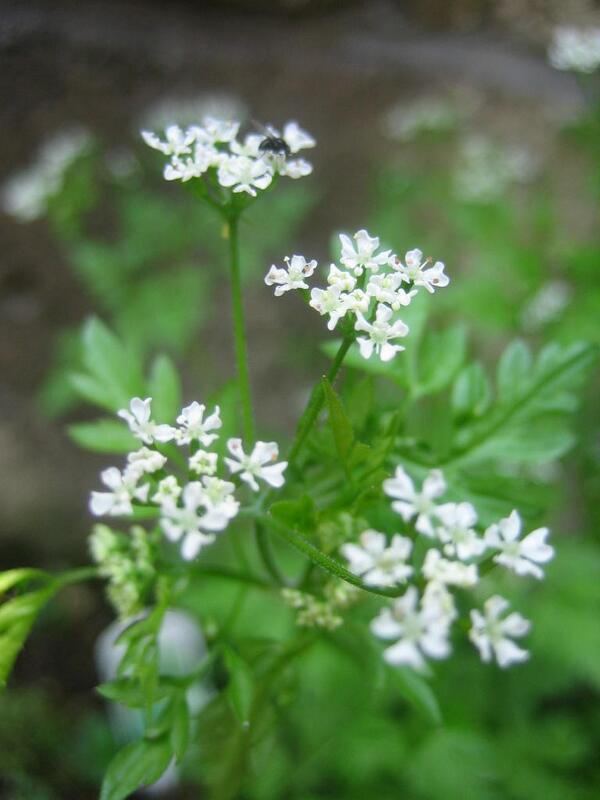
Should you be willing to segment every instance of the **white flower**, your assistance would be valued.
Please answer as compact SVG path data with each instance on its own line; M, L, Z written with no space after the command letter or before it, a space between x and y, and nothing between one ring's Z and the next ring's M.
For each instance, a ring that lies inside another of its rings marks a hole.
M431 548L427 553L422 568L423 574L430 584L453 585L461 587L471 587L477 584L479 578L478 573L477 566L473 564L467 565L460 562L448 560L442 557L438 550Z
M277 170L280 175L296 179L307 176L312 173L313 168L310 163L303 159L296 159L289 161L285 160L277 165Z
M196 130L190 129L183 131L178 125L171 125L165 129L165 141L162 141L155 133L148 131L142 131L141 134L146 144L168 156L179 156L191 153L191 146L196 138Z
M233 187L233 193L245 192L253 196L257 195L257 189L266 189L272 181L272 174L267 163L263 159L256 160L242 156L231 156L220 165L218 171L218 182L225 187Z
M472 626L468 636L477 647L484 662L490 662L494 655L500 667L507 667L514 663L519 663L529 659L529 653L515 644L512 639L526 634L530 628L530 623L518 613L512 613L501 620L501 615L510 607L508 601L500 596L496 595L487 600L484 604L484 616L477 609L470 612Z
M421 671L425 666L424 655L436 659L446 658L451 653L448 639L449 627L449 620L447 616L438 614L440 610L437 603L418 607L418 591L414 586L410 586L402 597L394 601L391 607L385 607L371 623L371 631L378 637L384 639L397 639L396 643L386 649L383 654L386 661L393 665L405 665Z
M570 70L583 73L593 73L600 65L600 27L591 27L586 29L570 27L560 27L554 30L553 40L548 51L550 63L558 70Z
M266 443L258 440L249 456L244 452L241 439L237 438L230 438L227 443L228 450L234 458L224 458L232 474L240 473L240 477L255 491L260 490L256 478L261 479L273 487L278 488L282 486L284 482L283 473L287 466L287 462L274 463L278 456L278 445L274 442Z
M401 275L403 280L418 287L422 285L428 292L433 293L436 288L444 287L448 285L450 281L448 276L444 274L444 263L437 261L430 267L431 259L427 259L422 263L423 255L422 251L418 249L414 249L406 253L404 265L400 260L396 258L391 261L391 266Z
M345 304L348 311L352 311L356 314L360 313L363 314L367 313L369 308L371 299L362 289L355 289L346 295Z
M524 183L534 178L539 169L540 160L529 151L521 147L498 145L479 135L468 137L462 142L460 156L454 179L456 193L461 200L478 203L489 203L502 196L512 182Z
M386 495L395 499L392 505L392 509L402 516L406 523L416 516L415 528L418 532L432 538L436 537L432 519L436 510L435 499L444 494L447 488L442 472L438 470L432 470L424 480L421 491L417 492L412 480L401 466L397 466L394 478L384 480L383 489Z
M171 426L164 424L157 424L151 418L151 398L143 399L136 397L131 400L129 410L122 409L117 412L118 416L126 421L132 433L145 444L149 445L155 441L162 442L167 442L173 439L175 435L175 431Z
M218 119L208 116L203 119L203 123L202 127L194 128L199 140L211 144L232 142L236 137L239 131L240 123L236 121Z
M352 274L344 270L340 270L335 264L331 264L330 267L327 279L327 283L332 286L335 285L340 286L342 291L349 292L355 288L356 284L356 280Z
M357 321L354 328L358 331L364 331L369 334L369 338L358 336L357 341L361 355L368 360L374 351L377 353L382 361L390 361L396 353L405 349L403 346L390 344L390 340L408 335L409 330L408 326L400 320L390 324L390 320L393 314L392 309L383 304L378 304L376 311L376 317L373 323L368 322L364 317L361 312L357 312Z
M222 425L220 417L220 407L216 406L214 412L204 420L204 415L206 407L194 400L191 404L183 408L176 421L179 426L175 439L178 445L185 445L197 440L203 445L207 447L218 438L217 434L211 433L211 431L219 429Z
M203 491L200 501L206 512L202 519L202 527L211 530L221 530L225 528L230 520L238 514L240 503L232 496L236 486L232 483L218 478L204 475L202 479Z
M230 143L230 149L233 154L253 158L261 158L261 153L259 147L264 138L265 137L260 134L253 132L245 136L243 143L241 143L235 140Z
M427 583L422 598L422 606L427 609L429 614L446 620L448 626L459 617L453 596L444 583L435 580Z
M432 96L424 97L409 105L404 102L393 107L387 114L385 120L385 130L391 138L406 141L416 137L419 133L434 131L444 131L454 129L460 117L459 111L449 99Z
M526 329L534 331L558 318L570 302L572 295L571 287L565 282L560 280L554 280L543 285L539 290L525 305L520 315L522 324Z
M444 545L444 554L452 556L456 556L463 561L481 555L486 548L486 543L476 532L473 527L477 521L477 514L473 506L467 502L447 503L437 507L436 513L442 524L436 531L438 538Z
M341 263L353 271L356 276L360 276L365 269L377 272L380 266L388 263L391 251L385 251L376 255L380 242L378 237L371 237L366 230L362 229L353 235L355 245L346 233L339 236L342 249Z
M506 567L521 576L529 574L539 579L543 578L545 572L537 565L546 563L554 557L554 549L545 541L549 533L548 528L540 528L533 531L522 539L519 538L521 533L522 521L517 511L513 510L509 517L502 519L499 523L491 525L485 532L484 537L487 546L501 552L493 557L493 561Z
M182 493L182 490L175 476L170 475L161 480L158 484L157 490L152 497L152 501L160 505L170 502L176 501Z
M123 473L116 467L111 467L101 472L100 477L103 484L109 488L110 492L91 492L90 509L93 514L97 516L107 515L112 516L118 516L129 515L133 513L132 501L137 500L143 503L147 502L149 487L148 483L142 486L137 485L140 476L138 471L126 469Z
M405 563L411 554L412 546L411 540L398 534L394 535L388 547L385 534L374 530L366 530L359 537L360 544L348 543L341 546L341 552L349 563L349 570L355 574L361 576L366 585L375 586L390 586L404 582L413 572L413 568Z
M282 137L288 146L292 154L295 154L301 150L315 147L316 143L315 139L305 131L299 127L298 123L294 121L289 121L284 127Z
M144 473L153 473L161 469L168 459L160 453L143 446L142 448L137 451L128 454L127 459L129 465L132 470L138 471L140 475Z
M399 287L403 281L402 275L398 272L391 272L393 273L370 275L366 289L366 293L380 303L387 303L394 311L398 311L402 306L408 306L412 299L417 293L416 288L408 292Z
M217 469L218 455L201 449L197 451L190 457L188 462L190 470L200 475L214 475Z
M160 524L167 538L172 541L178 541L183 539L182 548L182 556L188 560L194 558L202 547L214 542L215 536L202 530L205 525L205 515L199 511L203 506L204 488L200 482L191 482L184 487L181 498L183 505L179 505L174 501L167 501L163 503ZM209 530L216 529L205 526Z
M321 315L329 315L329 320L327 326L329 330L333 330L336 326L339 320L347 313L348 309L347 305L348 295L343 292L340 284L333 284L326 289L314 288L311 291L311 295L309 305L316 310Z
M285 256L284 260L286 264L286 268L278 268L273 264L265 278L265 284L269 286L274 284L278 284L274 291L275 296L279 296L288 291L296 289L309 289L308 285L304 279L313 275L317 265L317 260L312 260L308 262L302 255L294 255L290 258Z
M221 155L214 147L196 143L194 150L193 156L182 158L174 155L164 169L164 178L167 180L179 180L185 182L193 178L200 178L210 167L214 166L219 162Z
M90 146L91 137L88 131L82 128L70 128L53 135L45 140L40 147L33 162L22 170L10 176L0 188L0 208L21 222L29 222L42 216L47 210L48 200L58 192L63 185L65 176L72 163Z

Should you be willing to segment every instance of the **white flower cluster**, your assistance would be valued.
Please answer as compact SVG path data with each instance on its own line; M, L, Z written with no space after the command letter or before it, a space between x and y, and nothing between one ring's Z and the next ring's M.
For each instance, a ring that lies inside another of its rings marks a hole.
M312 287L309 303L319 314L329 316L328 329L332 331L347 314L354 315L354 330L368 335L358 337L357 341L362 357L369 359L374 352L384 361L388 361L404 348L395 341L407 335L410 328L400 319L393 319L395 313L409 304L421 286L431 293L437 288L448 286L449 278L444 273L444 264L438 261L434 263L428 258L423 261L423 253L416 249L407 252L403 261L389 250L379 252L379 238L370 236L366 230L360 230L351 237L345 234L340 235L341 252L339 265L331 264L327 278L327 288ZM307 261L301 254L284 259L285 267L272 266L265 277L265 284L275 287L274 294L278 296L295 289L309 290L305 279L313 275L317 266L316 260Z
M531 331L535 331L559 318L571 300L573 292L569 284L561 280L553 280L544 284L525 306L521 314L521 322L524 328Z
M534 178L539 168L539 163L532 153L523 147L501 146L480 135L474 135L466 138L462 144L454 177L455 192L460 198L469 202L482 203L493 201L500 197L512 183L526 183Z
M548 50L548 55L551 65L559 70L572 71L588 74L592 73L600 67L600 27L578 28L565 26L556 28L553 34L553 38Z
M299 178L312 173L312 164L301 158L292 158L303 149L314 147L316 143L312 136L302 130L296 122L288 122L281 132L269 127L266 135L254 132L248 133L242 140L238 138L240 122L204 117L201 125L193 125L185 129L173 124L165 129L164 140L152 132L142 130L142 137L149 146L160 151L170 159L164 169L164 179L186 181L206 175L212 178L222 187L255 196L258 190L266 189L276 175Z
M49 199L61 189L65 174L69 167L91 144L92 138L88 131L82 128L75 128L62 131L50 137L40 147L34 161L26 168L10 177L0 188L0 208L21 222L29 222L39 218L46 212Z
M170 541L181 542L181 555L188 560L195 558L201 548L214 542L216 533L224 530L239 511L240 503L235 497L236 484L218 477L219 455L209 448L218 438L218 431L222 424L219 407L205 417L206 407L195 401L183 409L177 419L177 426L156 423L151 416L151 399L132 398L129 409L119 411L118 415L126 421L133 435L143 443L141 448L128 454L126 468L111 467L101 472L101 480L109 491L91 492L90 509L95 516L132 516L135 506L158 508L161 530ZM226 442L230 457L223 458L232 476L236 475L254 491L259 491L259 479L276 488L283 486L286 462L277 462L278 448L276 443L258 441L247 455L239 438L231 438ZM184 479L168 468L168 457L160 452L159 445L170 442L189 448ZM190 473L195 479L188 480Z
M419 491L403 467L397 467L394 477L383 482L383 490L392 500L392 509L414 527L415 535L423 537L431 543L420 565L409 562L414 550L413 538L395 534L389 544L384 533L368 529L361 535L358 544L348 543L340 548L351 570L370 586L388 587L413 581L404 594L383 610L371 625L372 633L383 639L396 641L384 651L384 659L392 665L405 665L421 671L425 666L426 658L439 659L447 657L451 652L450 635L452 624L459 616L451 588L471 588L479 582L479 564L488 550L493 562L520 576L530 575L541 580L544 574L541 566L554 556L554 550L546 541L549 532L547 528L541 528L521 537L522 522L517 511L489 527L480 535L476 529L478 519L476 509L468 502L439 504L438 499L446 492L446 483L441 470L431 470ZM527 660L528 653L511 639L525 635L530 625L519 613L503 616L509 605L503 597L495 596L484 602L484 614L477 610L471 611L470 637L486 663L494 657L501 667ZM424 585L421 595L416 585Z
M409 104L405 102L399 103L391 108L387 113L384 119L384 130L390 138L402 141L408 141L425 132L454 130L460 119L460 108L448 98L432 96L421 98Z

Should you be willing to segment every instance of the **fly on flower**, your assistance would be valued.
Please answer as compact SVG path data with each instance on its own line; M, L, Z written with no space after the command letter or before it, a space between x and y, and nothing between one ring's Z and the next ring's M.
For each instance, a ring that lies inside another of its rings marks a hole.
M279 134L275 129L270 126L265 127L255 122L254 123L264 136L258 147L259 151L265 154L270 154L287 159L291 154L291 149L287 142Z

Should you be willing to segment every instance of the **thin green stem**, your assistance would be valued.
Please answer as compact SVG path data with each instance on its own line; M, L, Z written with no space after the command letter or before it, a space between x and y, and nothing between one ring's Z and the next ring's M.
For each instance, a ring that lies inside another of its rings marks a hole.
M254 423L248 365L247 342L245 330L245 324L240 272L238 214L232 213L229 217L227 230L229 245L229 260L232 310L236 359L238 388L242 411L244 436L249 444L254 442Z
M288 455L288 463L292 465L311 431L323 407L325 398L321 378L313 389L308 403L299 422L297 432ZM342 341L331 366L326 376L330 383L333 383L341 367L346 354L356 337L352 334L346 336Z
M67 571L55 579L60 587L83 582L91 579L100 577L99 571L97 567L90 566L88 567L82 567Z

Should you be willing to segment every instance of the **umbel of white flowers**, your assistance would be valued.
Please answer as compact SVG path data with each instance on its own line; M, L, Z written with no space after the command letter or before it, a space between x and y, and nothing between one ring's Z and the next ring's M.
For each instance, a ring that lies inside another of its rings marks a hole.
M356 337L361 355L368 360L375 352L382 361L388 361L405 348L396 341L408 334L410 328L400 319L394 319L394 315L403 307L408 306L421 287L430 293L449 284L442 262L423 259L423 254L418 248L407 252L403 260L389 250L381 251L379 238L370 236L366 230L360 230L351 237L343 233L339 236L341 248L339 264L331 264L328 272L326 288L313 287L310 293L309 305L320 314L329 318L327 328L332 331L346 315L354 318L354 329L363 335ZM301 254L284 258L285 267L272 266L265 277L267 286L275 286L274 293L278 297L291 290L309 290L309 285L305 280L314 274L317 264L315 260L307 261Z
M577 28L564 26L556 28L553 34L553 38L548 50L548 55L550 62L556 69L587 74L592 73L600 67L600 27Z
M213 178L223 188L256 196L258 191L267 189L277 175L296 179L312 173L312 165L304 159L296 156L301 151L315 146L315 139L304 131L293 121L286 123L282 131L269 128L266 135L252 131L239 139L240 122L218 119L206 116L199 124L183 129L174 124L166 128L163 140L153 132L141 131L145 143L169 157L163 172L165 180L179 180L184 182L207 175Z
M517 511L489 527L481 534L477 530L478 514L469 502L437 502L446 493L446 483L441 470L431 470L419 490L404 469L399 466L393 478L384 481L383 490L392 500L391 507L402 519L412 535L394 534L389 542L385 533L367 529L359 537L358 543L345 543L341 549L350 570L370 586L389 587L407 584L406 592L381 611L371 624L371 630L377 637L394 642L382 653L388 663L424 670L427 658L442 659L451 654L450 633L459 615L452 590L471 588L479 583L479 564L491 558L492 562L520 576L544 577L542 565L553 559L554 550L546 541L550 530L542 527L522 537L522 522ZM502 668L523 661L530 655L512 640L527 634L530 624L518 613L505 614L510 602L494 595L484 603L484 612L471 610L469 636L485 662L495 659ZM428 546L418 566L411 557L416 537ZM425 586L421 593L417 585Z
M143 446L128 454L126 468L108 467L99 476L107 490L91 492L90 511L97 516L131 517L137 507L158 508L159 526L168 540L181 543L181 554L185 560L195 559L201 548L214 542L217 533L225 530L240 508L240 502L234 495L240 484L218 477L219 455L209 448L217 441L222 424L218 405L208 416L205 406L195 401L181 410L175 425L158 424L152 419L151 398L132 398L129 409L118 411L118 416L126 421L130 430ZM259 480L277 489L283 485L286 462L278 462L278 445L273 442L257 442L250 453L246 453L240 438L231 438L226 442L229 455L224 461L231 475L237 476L254 491L259 491ZM169 442L187 448L186 471L182 474L156 446ZM188 474L195 476L189 481Z

